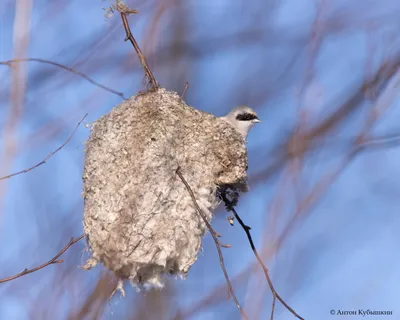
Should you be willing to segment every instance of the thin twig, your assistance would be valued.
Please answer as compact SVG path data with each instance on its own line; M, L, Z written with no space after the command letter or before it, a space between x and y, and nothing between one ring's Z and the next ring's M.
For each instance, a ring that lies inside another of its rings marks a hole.
M127 99L124 95L124 94L108 87L97 82L85 74L76 70L75 69L61 64L53 61L43 59L35 58L25 58L21 59L16 59L4 61L0 61L0 65L6 65L10 67L11 67L13 63L28 62L38 62L55 66L70 72L79 76L83 78L94 85L107 91L116 95L117 95L126 100Z
M271 313L270 320L273 320L275 308L276 300L276 295L277 294L273 293L273 299Z
M245 232L247 236L248 240L253 252L261 266L263 270L269 286L274 298L278 299L293 315L299 319L304 320L301 316L296 313L283 299L277 292L274 287L269 275L268 270L258 253L256 249L250 233L251 228L245 224L236 211L232 205L231 201L227 198L226 193L222 192L221 196L225 204L228 211L232 211L236 219L239 223ZM273 306L274 308L274 301Z
M185 84L183 92L181 96L181 99L184 99L185 94L189 86L189 83L187 82L185 82Z
M116 8L120 13L123 24L126 34L124 41L130 41L134 48L140 61L140 62L143 67L153 89L158 89L158 84L148 65L146 58L142 52L138 44L133 36L128 22L127 15L133 13L137 13L136 10L129 9L123 3L118 3Z
M195 207L201 217L209 230L213 238L216 245L219 257L221 267L225 277L228 287L228 299L230 293L235 303L241 314L244 319L248 319L246 315L240 305L235 294L225 267L224 261L221 249L221 244L217 237L217 234L210 224L199 206L197 202L194 194L190 186L186 180L183 176L179 167L178 167L176 171L177 174L183 182L191 197Z
M74 244L80 240L86 235L84 234L83 234L78 237L74 239L75 238L71 238L69 242L60 252L56 254L53 258L39 266L31 269L25 269L21 272L13 276L8 277L6 278L0 279L0 283L4 283L15 279L28 274L35 272L48 266L52 264L56 264L61 263L64 261L60 259L57 259L63 254Z
M88 114L87 112L83 117L78 123L73 131L64 143L55 150L48 155L48 156L38 163L31 167L14 173L1 177L0 176L0 181L6 179L8 179L14 176L24 173L28 172L46 163L46 161L63 148L71 139L77 130L80 125L86 117Z

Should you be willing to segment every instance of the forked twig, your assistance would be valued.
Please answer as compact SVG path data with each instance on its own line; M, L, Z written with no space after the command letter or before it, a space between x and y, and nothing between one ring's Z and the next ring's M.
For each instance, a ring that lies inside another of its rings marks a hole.
M64 65L53 61L37 58L24 58L20 59L16 59L4 61L0 61L0 65L5 65L11 67L13 63L28 62L38 62L55 66L70 72L79 76L83 78L94 85L107 91L116 95L117 95L126 100L127 99L122 92L117 91L99 83L91 78L85 74L76 70L75 69Z
M31 167L14 173L1 177L0 176L0 181L6 179L8 179L14 176L24 173L28 172L46 163L46 161L63 148L71 139L77 130L80 125L86 117L88 114L87 112L83 117L78 123L73 131L64 143L55 150L51 152L48 156L38 163Z
M186 180L183 176L181 171L179 166L176 171L177 174L182 181L191 197L194 205L199 214L209 230L211 234L216 245L219 257L221 268L224 274L228 287L228 300L230 294L233 299L243 318L247 320L248 319L241 306L240 305L232 287L229 277L226 270L222 253L221 248L222 245L218 239L218 235L211 225L208 221L198 204L196 200L195 196L190 186Z
M125 5L121 2L117 3L116 8L120 13L123 24L126 34L124 41L130 41L134 48L136 52L141 64L143 67L153 89L158 89L158 84L154 76L149 67L145 56L142 52L138 44L132 34L127 17L127 15L133 13L137 13L137 11L130 9Z
M85 233L78 237L74 239L75 238L71 238L68 244L60 251L53 258L39 266L31 269L25 269L21 272L15 275L6 278L0 279L0 283L4 283L15 279L28 274L35 272L48 266L52 264L56 264L61 263L64 261L60 259L57 259L63 254L74 244L80 240L85 236Z
M269 275L268 270L258 253L256 249L250 233L251 227L247 226L240 217L234 208L233 204L227 197L226 192L221 192L221 196L226 206L227 211L232 211L236 219L239 223L245 232L252 250L263 270L269 286L271 291L273 295L273 302L272 306L271 319L273 319L273 314L275 307L275 300L278 299L286 308L288 310L297 318L301 320L305 320L301 316L296 313L283 299L277 292L274 287Z

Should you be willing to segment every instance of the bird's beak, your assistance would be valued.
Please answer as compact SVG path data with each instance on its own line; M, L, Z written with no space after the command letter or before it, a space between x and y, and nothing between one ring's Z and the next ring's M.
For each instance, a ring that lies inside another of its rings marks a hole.
M261 123L262 121L258 119L254 119L253 122L256 123Z

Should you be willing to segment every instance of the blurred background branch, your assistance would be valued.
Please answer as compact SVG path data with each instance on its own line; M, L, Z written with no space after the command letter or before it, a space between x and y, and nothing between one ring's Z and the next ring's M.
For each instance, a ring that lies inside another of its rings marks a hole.
M178 0L159 1L130 0L126 5L139 11L130 26L155 77L162 86L181 93L186 82L191 83L184 99L189 105L220 116L238 104L246 104L256 109L263 123L251 133L248 140L250 193L242 196L237 210L252 229L253 240L274 284L289 305L306 319L326 319L331 309L374 308L397 311L399 254L397 249L398 231L399 150L398 145L400 43L398 37L400 5L394 0L371 1L310 0L292 1L214 1L190 2ZM12 63L10 68L0 68L1 177L39 162L48 151L63 143L78 114L88 113L89 122L103 115L125 98L143 89L143 69L132 48L123 44L124 30L119 15L104 20L102 6L106 8L112 3L99 1L87 2L77 0L4 1L0 9L0 62L34 57L55 63ZM108 300L116 285L115 279L101 267L85 272L75 267L81 264L83 244L76 243L63 254L64 263L0 285L0 319L240 319L236 306L226 301L226 284L220 271L211 236L206 235L203 245L204 250L185 281L172 279L164 290L143 295L129 289L124 300L116 296ZM64 246L71 234L80 234L82 216L81 181L84 146L89 130L78 130L64 147L62 154L25 175L1 181L1 274L15 274L15 266L23 264L39 265ZM235 249L224 253L225 264L236 293L249 319L270 318L273 300L258 264L247 244L246 235L228 224L221 208L212 224ZM273 315L277 319L293 319L293 315L276 302Z

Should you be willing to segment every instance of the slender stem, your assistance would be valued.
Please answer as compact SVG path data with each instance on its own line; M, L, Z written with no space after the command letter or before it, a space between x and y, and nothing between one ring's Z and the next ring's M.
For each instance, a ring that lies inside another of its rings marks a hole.
M301 320L305 320L301 316L296 313L280 296L275 289L272 282L268 272L267 268L263 262L256 249L250 233L251 227L247 226L240 217L234 208L231 201L227 197L226 192L222 192L221 195L222 199L224 202L228 211L232 211L235 217L245 232L252 250L263 270L267 281L271 291L273 295L273 310L275 307L275 300L278 299L286 308L288 310L297 318ZM271 316L273 316L273 312L272 314Z
M64 261L59 259L58 259L61 255L65 253L71 246L82 239L85 235L86 234L83 234L78 237L74 239L75 238L71 238L68 244L51 259L43 264L38 266L31 269L25 269L21 272L15 275L6 278L0 279L0 283L4 283L15 279L28 274L35 272L48 266L52 264L56 264L61 263Z
M218 239L218 235L217 234L210 224L199 206L197 202L194 194L190 186L186 180L183 176L179 167L178 167L176 171L177 174L183 182L191 197L195 207L201 217L209 230L213 238L216 245L220 261L221 268L224 274L228 287L228 300L229 298L229 292L232 297L243 318L247 320L248 319L241 306L240 305L232 287L229 277L226 270L222 253L221 248L221 244Z
M153 89L157 89L158 88L158 84L151 70L148 65L146 58L142 52L138 44L133 36L128 22L127 15L127 14L132 13L136 13L136 11L132 10L128 12L124 10L120 10L120 13L124 28L126 32L126 37L124 41L128 41L129 40L133 46L136 52L141 64L143 67Z

